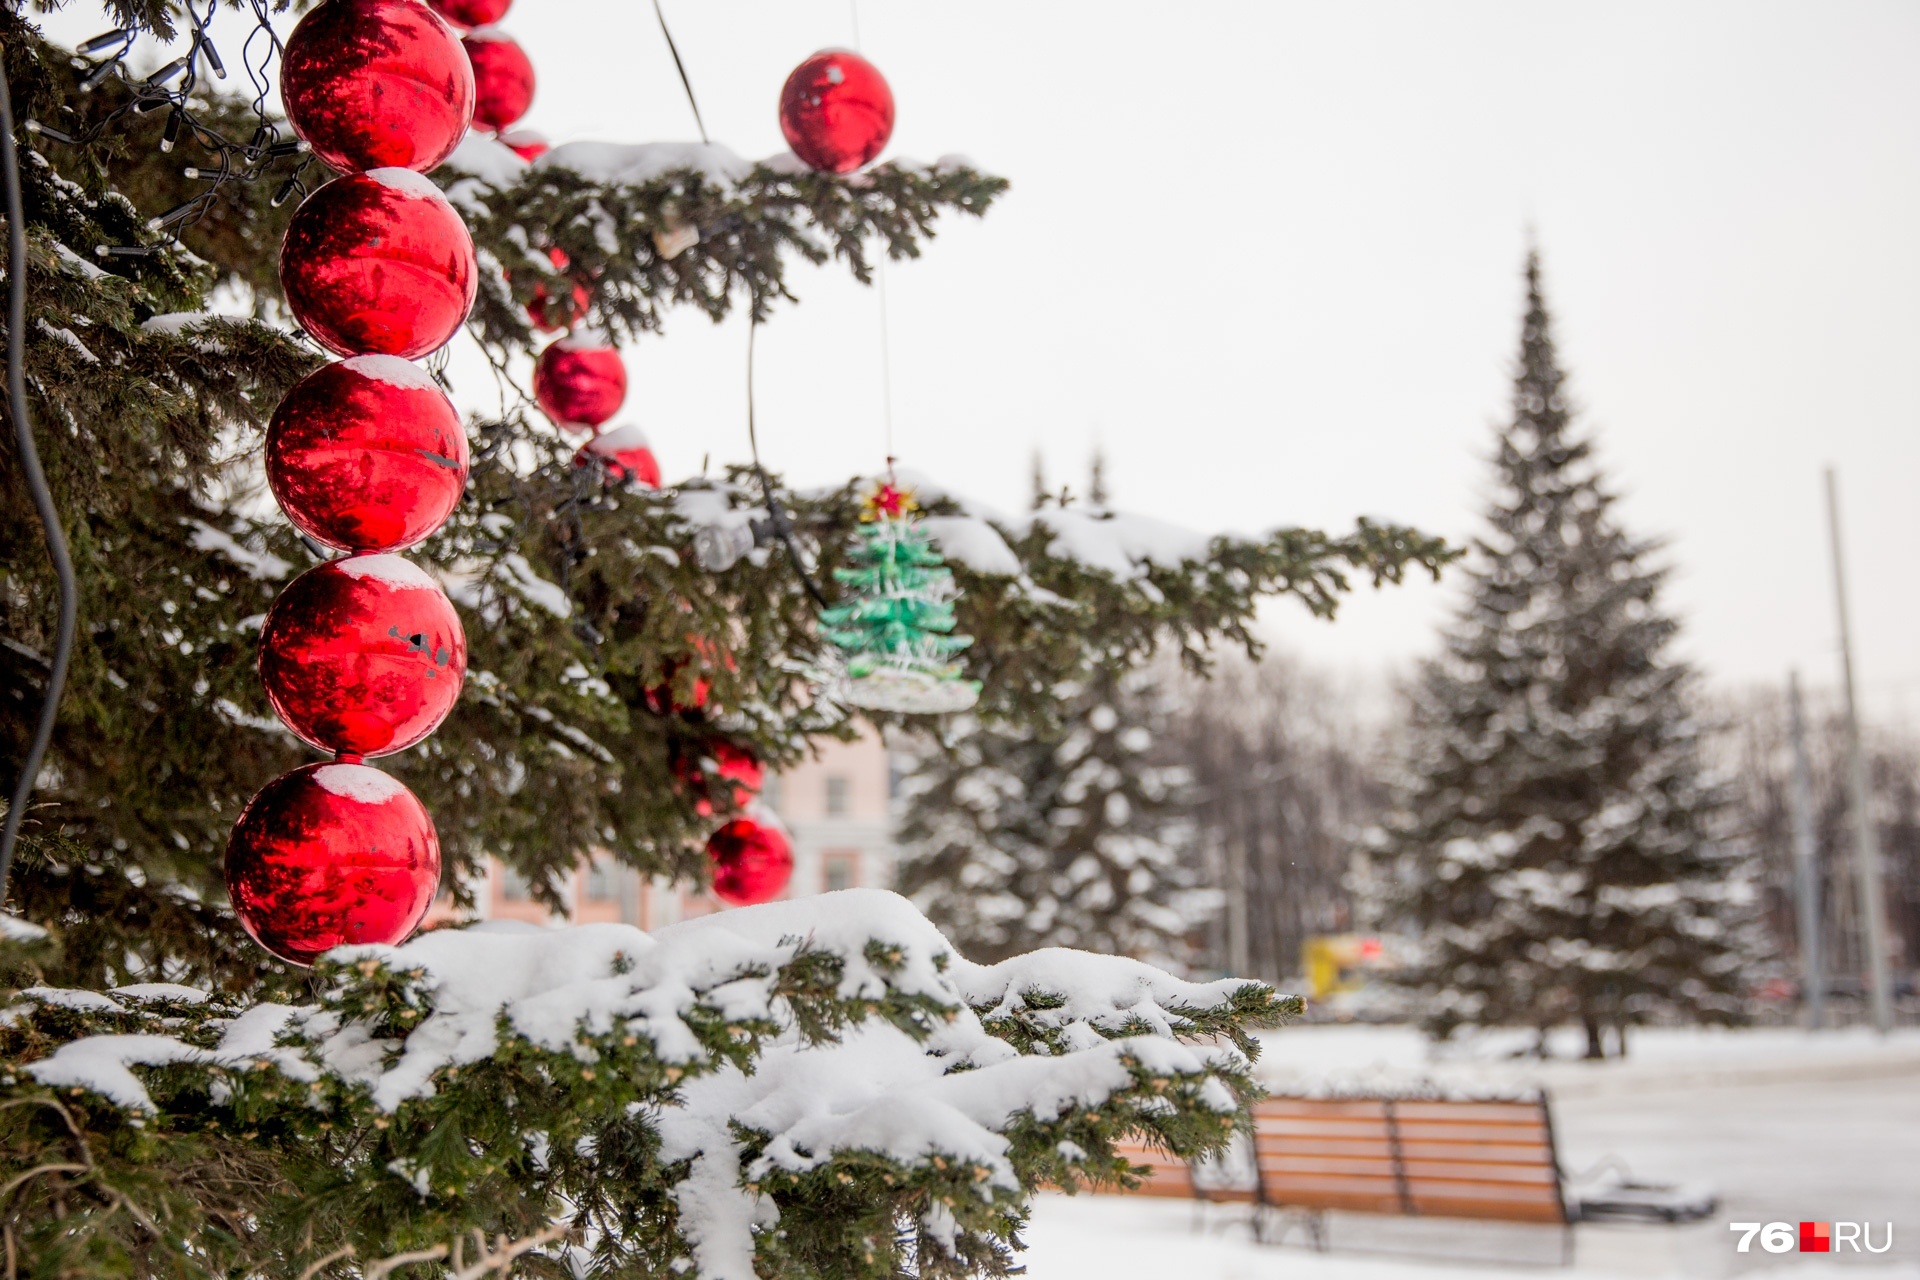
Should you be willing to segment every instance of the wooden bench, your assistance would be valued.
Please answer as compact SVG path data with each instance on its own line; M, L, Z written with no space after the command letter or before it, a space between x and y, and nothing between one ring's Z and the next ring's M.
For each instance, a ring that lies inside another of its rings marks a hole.
M1544 1095L1529 1101L1467 1101L1380 1097L1337 1099L1268 1097L1253 1108L1252 1163L1241 1185L1215 1185L1184 1162L1136 1143L1122 1152L1148 1172L1139 1194L1254 1204L1256 1235L1268 1239L1276 1216L1283 1236L1286 1215L1299 1215L1316 1247L1325 1248L1325 1214L1332 1210L1401 1216L1474 1219L1570 1227L1548 1103Z

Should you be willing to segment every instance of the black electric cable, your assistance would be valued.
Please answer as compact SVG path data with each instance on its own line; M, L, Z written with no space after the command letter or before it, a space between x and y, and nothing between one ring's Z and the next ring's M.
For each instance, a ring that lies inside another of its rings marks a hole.
M682 83L698 128L703 144L710 142L689 77L667 23L659 0L652 0L659 24Z
M750 307L747 365L747 423L753 466L760 480L769 512L771 529L781 540L808 594L819 608L825 609L830 606L821 590L814 582L792 537L792 523L780 505L767 472L761 462L758 449L754 404L754 365L755 343L758 326L758 298L755 294Z
M46 534L48 554L58 580L59 605L55 644L38 722L20 771L0 833L0 904L4 903L18 833L53 730L71 656L77 620L77 591L71 558L34 441L25 390L24 357L26 312L27 250L23 197L10 92L4 68L0 66L0 176L4 176L9 238L8 270L9 286L6 349L7 400L18 446L21 468Z

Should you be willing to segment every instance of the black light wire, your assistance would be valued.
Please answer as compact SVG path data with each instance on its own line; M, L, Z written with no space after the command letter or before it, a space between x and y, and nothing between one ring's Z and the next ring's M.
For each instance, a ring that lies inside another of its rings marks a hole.
M26 397L24 363L27 269L27 242L22 188L9 83L0 65L0 169L4 178L9 237L9 283L6 360L8 410L13 422L22 471L45 531L48 553L58 581L59 603L55 644L39 718L13 791L0 835L0 904L4 904L18 832L54 727L70 661L77 621L77 588L69 550L35 445Z
M660 0L653 0L653 5L659 24L690 105L703 144L709 144L710 140L686 69L664 16Z
M754 363L757 331L759 326L759 300L756 292L752 299L749 321L749 338L747 352L747 424L753 467L759 478L769 511L771 529L781 540L808 594L822 611L830 606L823 593L815 583L792 537L792 523L780 504L768 474L761 462L757 442L754 395Z

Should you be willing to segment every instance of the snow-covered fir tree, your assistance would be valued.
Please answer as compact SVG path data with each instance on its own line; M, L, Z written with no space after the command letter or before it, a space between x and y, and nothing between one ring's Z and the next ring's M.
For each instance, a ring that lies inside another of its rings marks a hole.
M1184 1155L1223 1145L1251 1097L1251 1033L1297 1006L1258 983L1186 983L1129 959L1052 953L972 964L901 898L869 891L723 913L652 935L622 924L521 933L503 924L430 932L400 947L343 948L298 971L254 948L226 905L220 856L239 807L268 780L312 758L273 718L254 672L261 616L283 584L315 561L263 492L260 437L275 403L321 359L287 324L274 257L300 191L327 179L269 109L208 79L206 48L154 83L116 69L116 37L84 57L49 43L17 6L0 9L0 48L18 119L27 239L27 397L79 577L81 622L68 691L0 921L0 1232L19 1275L354 1279L409 1257L453 1271L721 1280L997 1276L1012 1267L1031 1190L1129 1176L1115 1142L1142 1133ZM434 738L382 763L436 815L449 890L497 855L549 900L590 853L650 874L699 881L703 843L727 806L686 787L673 763L723 739L780 767L852 721L802 678L825 654L814 591L834 592L867 485L799 496L749 468L648 492L586 465L519 392L538 338L527 307L567 308L622 343L650 340L671 313L775 317L793 261L838 262L869 280L875 253L919 254L944 216L984 214L1006 183L963 163L884 162L843 177L682 143L563 143L532 164L476 135L433 175L463 216L478 251L481 296L467 327L499 372L466 423L474 460L464 501L414 557L445 579L470 641L466 693ZM1290 593L1324 614L1359 572L1385 582L1450 555L1417 531L1362 521L1348 534L1285 527L1258 538L1169 537L1149 520L997 521L921 490L960 592L954 608L984 718L1057 735L1061 689L1167 648L1246 642L1261 597ZM9 430L0 466L0 757L20 760L48 679L56 590ZM200 31L243 81L310 4L109 0L100 24L168 39ZM782 535L718 570L701 566L703 538L737 545L779 525ZM205 173L238 157L251 177L211 190Z
M1740 1016L1754 900L1747 861L1739 845L1717 838L1725 796L1705 770L1699 726L1689 705L1693 673L1667 654L1678 625L1661 607L1658 545L1623 531L1589 436L1579 431L1553 342L1536 253L1528 259L1526 307L1510 424L1498 435L1489 528L1471 551L1468 597L1416 687L1404 792L1382 838L1379 891L1392 922L1417 935L1419 960L1404 978L1419 991L1427 1027L1442 1036L1460 1025L1583 1026L1590 1056L1601 1056L1609 1029L1623 1053L1627 1026L1658 1015L1724 1021Z
M938 743L929 743L905 786L900 886L968 955L1002 958L1052 943L1176 964L1187 960L1191 933L1213 906L1202 885L1189 771L1168 756L1164 740L1173 710L1165 681L1150 669L1098 672L1080 688L1062 690L1064 725L1052 734L958 718Z

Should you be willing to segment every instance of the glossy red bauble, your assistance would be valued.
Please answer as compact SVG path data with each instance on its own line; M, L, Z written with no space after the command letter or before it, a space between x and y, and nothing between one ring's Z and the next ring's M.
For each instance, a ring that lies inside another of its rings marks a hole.
M463 41L472 67L476 93L474 122L477 127L497 131L507 128L526 114L534 98L535 76L533 65L523 49L509 36L495 28L481 27L467 33Z
M743 809L758 795L764 784L764 766L750 749L722 738L708 743L676 744L670 763L673 776L683 792L693 799L695 811L702 817L711 816L719 806L731 810Z
M609 482L636 484L646 488L659 488L662 471L645 435L639 427L628 425L605 432L584 444L574 456L574 466L582 467L598 463L603 466Z
M260 640L260 673L269 699L282 720L301 739L326 751L373 757L399 751L424 739L445 718L459 696L466 667L466 644L460 620L440 585L409 561L394 555L357 555L319 565L288 584L269 611Z
M227 887L236 915L256 941L276 956L306 966L329 949L347 944L399 944L418 926L432 902L440 877L440 853L434 825L421 803L404 785L379 770L353 763L321 763L304 767L270 782L247 805L231 833L224 864Z
M343 355L379 354L418 358L442 347L462 326L474 301L477 285L473 244L458 214L430 181L409 169L389 168L337 178L314 192L293 215L281 248L280 279L293 318L322 345Z
M442 163L458 145L472 121L475 99L473 74L458 37L440 18L416 0L325 0L300 21L286 42L281 69L281 89L289 124L321 160L339 171L399 167L425 172Z
M448 21L464 27L486 26L499 21L509 10L512 0L428 0L432 8Z
M529 319L536 330L543 332L556 332L569 328L573 322L585 317L592 300L592 295L586 285L576 280L571 287L571 310L563 316L545 285L535 285L526 309ZM547 252L548 258L558 273L566 273L570 266L570 257L559 247L550 247Z
M562 428L591 429L613 418L624 402L628 381L620 353L602 337L591 333L564 337L545 348L537 359L534 378L535 398L541 410Z
M774 900L788 887L793 871L793 851L786 833L766 817L749 815L731 820L710 837L706 847L715 895L732 905L753 905Z
M780 122L784 136L795 154L812 169L835 173L850 173L871 161L884 149L893 129L895 114L893 97L886 81L874 65L856 53L829 49L806 60L790 74L783 88L780 104Z
M265 438L266 474L275 497L295 527L326 546L353 551L391 551L410 546L439 528L458 503L468 475L468 447L462 423L451 402L423 370L395 356L357 356L322 367L293 388L274 413Z

